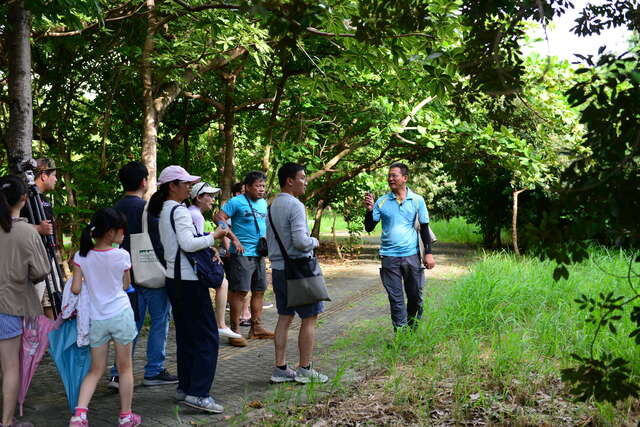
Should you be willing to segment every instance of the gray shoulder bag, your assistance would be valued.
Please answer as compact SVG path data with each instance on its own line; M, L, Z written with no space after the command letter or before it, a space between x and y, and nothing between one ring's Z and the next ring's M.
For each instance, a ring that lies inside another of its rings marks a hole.
M287 300L287 308L297 307L299 306L316 303L320 301L330 301L322 272L315 256L300 258L290 258L287 253L274 225L269 206L268 211L269 221L280 250L285 262L286 290Z

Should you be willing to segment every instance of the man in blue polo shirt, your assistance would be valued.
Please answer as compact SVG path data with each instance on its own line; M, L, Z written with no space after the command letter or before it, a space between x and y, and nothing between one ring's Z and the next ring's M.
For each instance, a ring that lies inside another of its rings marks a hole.
M259 240L265 236L266 230L267 203L264 198L266 177L261 171L253 171L248 173L244 180L245 193L236 196L227 201L220 211L215 214L215 221L221 227L226 227L230 218L232 222L232 230L239 240L244 248L244 253L237 253L234 247L230 248L230 256L224 260L229 283L230 326L233 332L239 333L240 316L245 296L251 291L250 305L251 317L251 325L248 336L249 339L274 339L274 333L263 326L261 318L265 291L267 287L264 254L258 253ZM247 344L244 338L230 338L230 344L237 346L243 346Z
M371 232L379 221L382 221L382 229L380 253L381 259L381 278L389 299L392 322L395 330L408 325L414 328L422 315L423 307L422 291L424 282L423 265L429 270L435 267L431 246L431 239L428 226L429 221L428 212L423 197L411 191L407 186L409 171L407 165L400 163L395 163L390 166L388 174L388 183L391 190L374 202L373 196L369 192L365 197L364 203L367 210L365 217L365 231ZM421 258L418 238L422 239L425 250L425 255ZM419 237L414 226L417 215L420 225ZM405 300L404 292L406 292L407 302Z

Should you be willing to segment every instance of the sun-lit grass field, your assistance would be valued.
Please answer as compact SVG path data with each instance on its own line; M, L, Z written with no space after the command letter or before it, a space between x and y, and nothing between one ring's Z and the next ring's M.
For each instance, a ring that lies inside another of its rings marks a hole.
M429 223L431 228L437 236L438 240L442 242L461 243L476 245L481 243L482 239L477 226L466 221L464 218L456 217L448 221L436 219ZM333 221L333 214L329 214L321 221L320 233L326 235L332 233ZM344 233L348 231L348 226L342 215L337 215L335 223L336 233ZM378 237L381 233L381 226L379 223L371 234ZM309 227L313 228L313 220L309 220ZM365 236L364 228L360 231Z
M570 267L570 279L556 282L552 279L553 263L527 257L518 258L506 253L489 254L474 266L471 273L453 282L431 280L426 289L423 321L416 331L407 331L393 335L388 314L358 322L331 349L332 354L340 354L339 372L354 370L373 372L377 380L365 382L341 396L346 411L358 412L357 403L375 395L382 413L398 416L397 421L423 425L450 422L462 424L475 420L501 425L626 425L636 424L638 401L630 400L618 405L574 402L560 379L560 369L574 364L570 354L588 355L595 326L585 323L586 313L573 301L582 294L595 295L609 292L629 296L631 292L625 279L618 277L626 274L630 254L593 248L590 260ZM630 360L634 379L640 375L640 351L628 336L634 326L626 312L619 324L617 335L605 330L593 345L597 356L605 351ZM380 298L381 312L387 312L386 298Z

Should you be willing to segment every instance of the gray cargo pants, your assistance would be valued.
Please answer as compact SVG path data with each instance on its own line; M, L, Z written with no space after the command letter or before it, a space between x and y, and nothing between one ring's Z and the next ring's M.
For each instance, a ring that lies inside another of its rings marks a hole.
M383 285L387 292L390 305L391 317L394 329L408 325L413 327L422 316L423 310L423 301L422 292L424 284L424 269L418 254L399 257L389 256L381 256L381 263L380 274ZM405 304L405 299L404 292L406 292L407 301Z

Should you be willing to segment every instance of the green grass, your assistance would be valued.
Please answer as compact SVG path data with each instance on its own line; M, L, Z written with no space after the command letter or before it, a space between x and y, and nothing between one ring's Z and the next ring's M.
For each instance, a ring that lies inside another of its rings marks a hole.
M595 296L600 292L632 295L625 281L601 270L620 275L627 273L627 257L621 253L594 249L590 260L570 268L570 279L557 282L552 281L553 264L526 257L519 258L503 253L489 255L479 262L472 273L454 283L430 281L425 296L424 319L417 331L391 335L389 316L358 322L330 351L341 356L341 366L370 371L382 368L386 378L384 388L393 408L410 412L419 425L437 422L430 417L434 408L443 408L459 423L479 417L490 423L524 425L578 424L587 421L600 425L619 425L630 421L629 415L638 403L628 401L616 407L606 404L573 404L559 380L559 369L572 365L570 353L588 354L594 326L585 324L586 313L579 311L573 300L583 293ZM630 360L635 381L640 377L640 351L627 336L634 329L627 312L618 326L618 335L603 332L595 344L596 354L607 351Z
M475 245L482 243L482 237L477 226L474 224L468 223L464 218L456 217L448 221L444 220L436 220L430 223L430 227L436 235L439 241L443 242L460 243Z
M461 243L475 245L482 243L482 237L477 226L467 222L464 218L456 217L448 221L444 220L435 220L430 223L430 226L437 236L438 240L442 242ZM334 216L331 212L323 217L320 230L321 234L331 234ZM344 233L348 231L347 223L341 215L336 215L336 232ZM371 234L373 236L379 236L381 233L381 226L379 223ZM310 230L313 226L314 220L309 220L309 224ZM366 234L363 229L362 234Z

